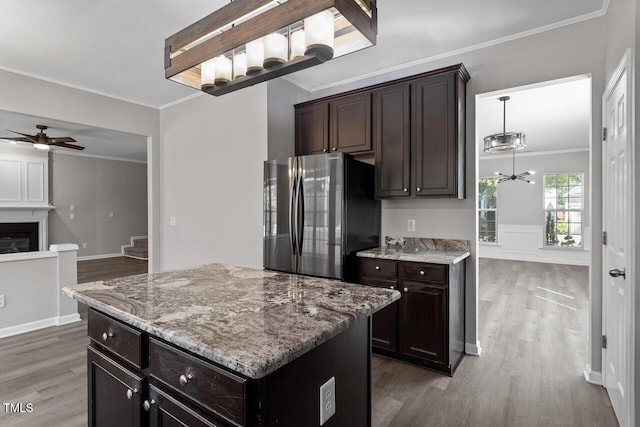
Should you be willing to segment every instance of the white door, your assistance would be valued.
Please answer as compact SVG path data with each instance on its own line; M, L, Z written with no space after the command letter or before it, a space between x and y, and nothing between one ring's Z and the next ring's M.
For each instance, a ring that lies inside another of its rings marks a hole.
M628 62L627 55L603 96L604 125L606 129L606 140L603 144L603 215L606 244L603 248L603 333L606 338L606 347L603 351L603 379L617 417L621 426L630 426L630 388L632 384L629 380L631 372L630 348L631 344L630 316L631 302L629 268L630 257L631 213L630 175L633 165L630 158L632 151L630 147L629 106Z

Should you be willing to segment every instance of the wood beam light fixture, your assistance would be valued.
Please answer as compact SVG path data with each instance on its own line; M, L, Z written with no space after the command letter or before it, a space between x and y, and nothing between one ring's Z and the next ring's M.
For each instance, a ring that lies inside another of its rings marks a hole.
M274 78L301 70L350 53L375 45L377 32L377 15L376 0L235 0L165 40L165 77L172 80L216 96L221 95Z

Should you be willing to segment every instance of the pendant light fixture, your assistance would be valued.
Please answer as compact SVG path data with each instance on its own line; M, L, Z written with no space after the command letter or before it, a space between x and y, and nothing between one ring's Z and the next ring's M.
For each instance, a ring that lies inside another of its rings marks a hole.
M511 98L508 96L499 97L499 101L503 102L503 132L501 133L490 135L484 138L484 152L490 152L517 151L526 148L525 138L525 134L521 132L506 132L506 102Z
M527 179L528 176L535 175L535 171L531 170L522 173L516 174L515 171L515 156L516 152L514 149L513 154L512 167L512 174L510 175L504 174L500 172L495 172L495 175L499 177L498 180L498 184L511 180L515 181L516 180L521 180L530 184L535 184L535 181Z
M221 95L271 79L320 64L331 59L375 45L377 32L377 9L375 0L235 0L165 40L165 77L213 95Z

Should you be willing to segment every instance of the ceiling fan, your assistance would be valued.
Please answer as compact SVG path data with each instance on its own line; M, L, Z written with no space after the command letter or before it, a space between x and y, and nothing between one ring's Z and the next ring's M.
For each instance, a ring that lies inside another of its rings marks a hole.
M22 137L0 137L0 139L6 140L13 143L18 142L28 142L33 143L35 148L40 149L47 150L52 146L60 147L78 150L82 150L86 147L78 146L80 145L68 144L71 142L76 142L76 140L70 137L57 137L53 138L46 135L45 130L49 127L44 125L35 125L40 131L35 135L30 135L19 132L7 130L16 134L22 135Z

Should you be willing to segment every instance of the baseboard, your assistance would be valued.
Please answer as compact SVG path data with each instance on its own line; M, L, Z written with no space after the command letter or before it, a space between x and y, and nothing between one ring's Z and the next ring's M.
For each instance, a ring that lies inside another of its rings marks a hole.
M479 341L476 341L476 343L465 343L465 353L468 355L476 356L480 356L482 351L482 349Z
M67 315L65 316L61 316L57 318L57 326L60 326L80 321L81 319L79 314L78 313L74 313L74 314Z
M93 255L89 256L81 256L77 257L77 260L80 261L96 260L103 259L119 257L123 256L122 255L121 253L114 253L112 254Z
M54 326L60 326L76 322L81 320L78 313L68 315L44 319L13 326L0 329L0 338L4 338L30 332Z
M0 329L0 338L3 338L25 333L57 325L58 317L49 318L13 326Z
M137 257L135 256L125 254L122 256L129 258L140 260L148 261L148 258Z
M593 371L590 366L591 365L587 364L583 373L586 381L591 384L598 385L602 386L603 384L602 373L597 371Z
M491 254L479 254L477 258L488 259L495 259L517 261L532 262L552 264L572 265L581 266L589 266L589 261L582 261L570 260L559 258L545 257L528 255L518 254L499 254L493 253ZM556 249L549 249L550 252Z

